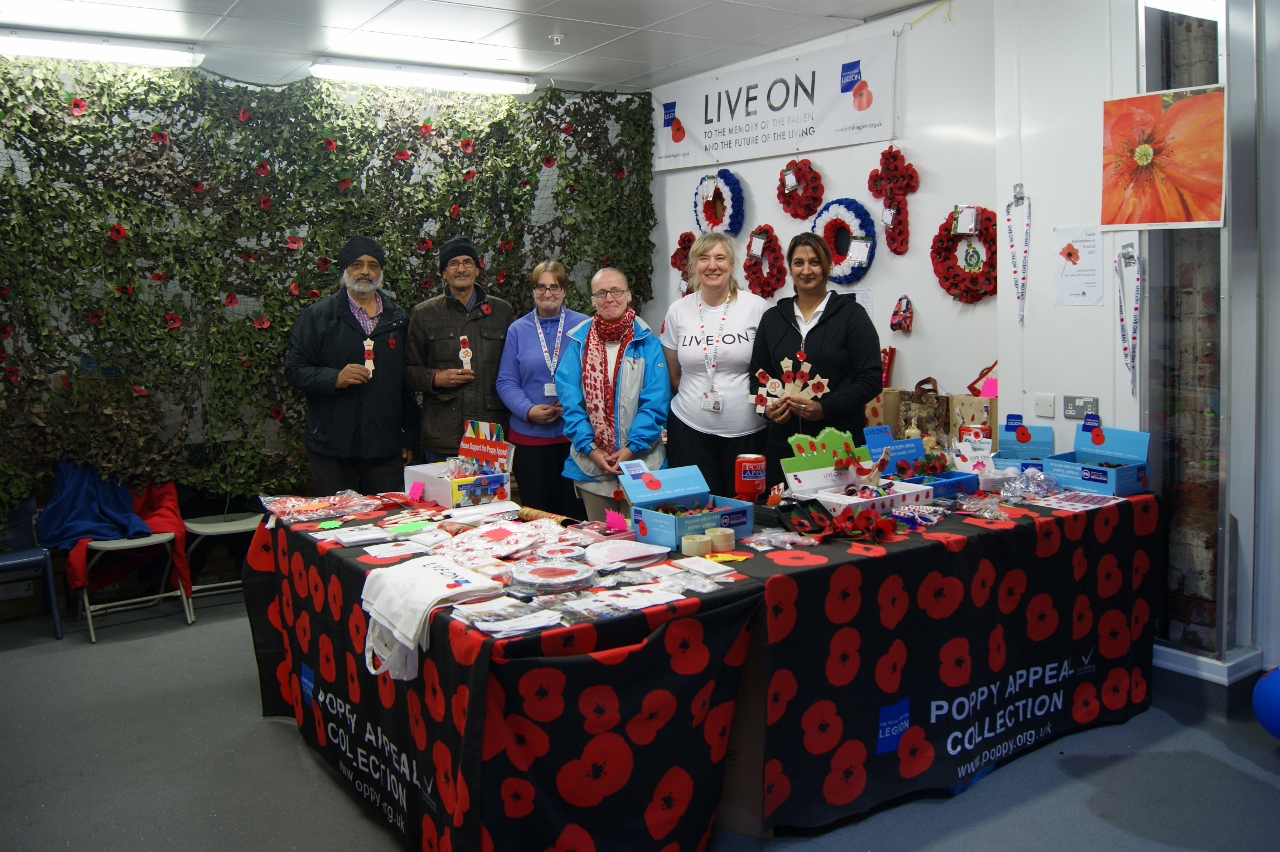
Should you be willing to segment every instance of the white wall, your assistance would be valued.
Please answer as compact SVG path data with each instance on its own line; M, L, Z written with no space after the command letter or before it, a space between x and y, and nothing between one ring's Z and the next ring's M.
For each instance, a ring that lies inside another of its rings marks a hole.
M877 253L870 271L857 286L873 289L872 318L883 344L898 348L892 382L901 388L933 374L948 391L959 392L997 357L996 300L990 297L973 306L955 303L938 284L929 259L930 240L954 204L979 204L995 210L994 82L992 61L994 27L992 0L958 0L951 5L949 21L943 6L899 36L896 75L896 138L893 143L920 172L920 189L909 197L911 240L907 255L895 256L885 248L882 226L877 225ZM654 232L654 298L641 313L655 328L679 293L679 276L668 263L681 231L695 231L693 196L706 168L655 172L653 189L658 225ZM742 180L746 209L745 226L738 241L740 253L753 226L771 224L785 248L791 236L809 228L812 220L793 220L775 199L778 174L789 158L765 158L722 164ZM881 204L867 189L867 175L879 165L879 156L887 142L805 153L823 177L825 201L850 196L864 205L878 221ZM923 11L925 7L763 57L772 60L896 30ZM905 292L916 307L914 331L908 335L888 329L893 304ZM778 296L793 295L790 280ZM750 67L752 60L731 67Z
M1052 227L1099 222L1101 205L1102 100L1136 94L1138 81L1136 14L1134 0L1074 0L1070 3L1047 3L1042 0L994 0L996 163L993 188L1002 215L1015 183L1022 182L1031 200L1031 241L1025 321L1019 325L1015 300L1001 297L997 327L1001 366L1000 413L1022 412L1032 423L1054 426L1059 451L1070 450L1079 422L1061 418L1062 394L1097 395L1103 423L1130 429L1142 428L1137 398L1132 395L1119 347L1117 290L1109 264L1120 243L1136 238L1133 232L1111 232L1103 237L1106 281L1104 304L1088 307L1054 307ZM1033 417L1036 392L1055 393L1055 419Z

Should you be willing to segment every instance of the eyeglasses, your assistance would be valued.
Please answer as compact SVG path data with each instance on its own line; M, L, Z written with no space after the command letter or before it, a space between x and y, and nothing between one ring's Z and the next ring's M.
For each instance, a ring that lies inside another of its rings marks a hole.
M533 292L536 294L546 293L557 294L563 292L563 288L559 284L545 285L538 284L533 287Z
M630 291L624 289L611 289L593 292L591 297L593 300L600 301L611 299L619 299Z
M348 270L363 271L367 269L372 272L377 273L381 271L381 267L378 261L374 260L355 260L346 267Z
M476 267L475 261L469 257L451 259L445 268L449 270L456 270Z

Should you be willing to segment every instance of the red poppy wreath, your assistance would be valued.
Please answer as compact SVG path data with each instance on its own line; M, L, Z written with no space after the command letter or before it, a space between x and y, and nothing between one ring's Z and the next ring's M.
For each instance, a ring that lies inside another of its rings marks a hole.
M695 236L692 231L685 231L678 237L678 246L671 256L670 261L671 267L679 271L683 281L687 281L689 276L688 268L689 252L695 240Z
M786 268L779 240L770 225L764 224L757 227L752 233L749 245L756 240L762 241L762 245L756 245L761 255L753 256L749 253L743 264L744 276L751 291L767 300L785 285Z
M997 280L996 265L997 260L995 227L996 217L994 211L978 206L978 228L975 235L951 233L956 212L949 213L932 241L931 257L934 270L941 287L954 298L963 303L971 304L996 293ZM977 248L972 244L975 237L981 242L986 257L977 257ZM965 244L963 261L956 255L962 244Z
M802 220L811 217L818 209L821 204L824 191L821 174L814 169L808 159L790 160L779 175L777 197L786 212L794 218ZM796 184L794 188L788 189L787 172L791 172Z

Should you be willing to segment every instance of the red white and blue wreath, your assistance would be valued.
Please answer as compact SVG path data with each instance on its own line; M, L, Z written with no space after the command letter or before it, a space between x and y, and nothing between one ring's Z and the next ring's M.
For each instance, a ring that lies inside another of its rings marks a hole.
M701 180L695 193L694 203L695 217L700 233L714 232L736 237L742 229L745 217L745 205L740 181L728 169L721 169L713 175L708 175Z
M832 284L850 284L861 280L869 269L875 256L876 240L874 223L868 211L856 200L849 198L839 198L828 203L820 210L814 220L811 230L825 241L832 254L832 267L829 279ZM865 244L865 259L862 248L858 244Z

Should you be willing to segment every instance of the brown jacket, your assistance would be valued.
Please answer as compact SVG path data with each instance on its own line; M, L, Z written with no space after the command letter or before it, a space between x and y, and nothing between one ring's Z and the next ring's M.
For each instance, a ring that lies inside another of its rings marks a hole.
M464 420L500 423L505 431L508 425L508 412L496 392L496 380L507 330L515 318L513 308L502 299L490 296L477 284L475 304L470 311L447 291L415 306L409 323L406 380L408 388L423 392L422 447L424 451L452 455L456 454L462 437ZM473 353L472 368L476 375L475 381L455 388L435 388L433 381L436 370L461 369L459 337L467 335Z

